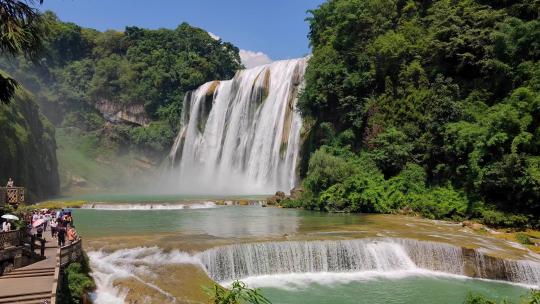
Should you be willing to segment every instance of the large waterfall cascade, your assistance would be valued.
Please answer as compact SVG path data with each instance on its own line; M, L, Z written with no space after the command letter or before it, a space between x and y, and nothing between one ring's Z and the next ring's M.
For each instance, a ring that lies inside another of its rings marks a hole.
M356 272L367 271L385 273L395 271L410 271L427 270L442 273L508 281L540 287L540 263L531 261L506 260L492 257L475 250L467 249L446 244L408 239L381 238L383 239L364 239L329 241L303 241L269 242L238 244L213 248L199 254L200 260L210 277L219 282L227 282L232 280L265 275L300 273L335 272Z
M275 63L239 71L232 80L208 82L187 95L184 101L181 127L169 156L172 168L169 180L173 180L172 188L181 193L206 194L268 194L280 190L288 191L295 186L297 177L296 168L300 145L301 118L296 108L298 93L302 88L307 58L273 62Z

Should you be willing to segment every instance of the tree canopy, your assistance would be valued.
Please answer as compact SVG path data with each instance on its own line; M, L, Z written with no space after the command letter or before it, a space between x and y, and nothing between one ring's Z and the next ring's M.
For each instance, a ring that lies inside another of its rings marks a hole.
M525 214L532 224L537 225L540 212L540 82L540 19L540 2L520 0L504 1L460 0L330 0L311 12L309 35L313 51L306 73L306 86L300 101L301 113L316 121L311 131L316 141L306 153L323 144L334 146L333 151L325 154L336 155L335 149L348 149L352 154L334 156L345 159L368 159L382 175L368 175L354 172L319 189L311 187L312 179L318 179L319 153L311 157L305 185L319 204L330 210L349 208L359 196L375 197L367 194L373 179L389 182L413 168L425 175L425 185L430 193L442 188L454 191L466 208L456 207L451 215L472 216L481 209L500 212ZM399 208L417 206L420 201L438 201L434 196L427 200L416 197L413 202L380 209L375 202L369 203L371 209L380 212L393 212ZM348 145L326 138L322 126L330 126L336 136L347 133Z
M42 42L43 28L39 12L33 6L39 1L31 0L18 1L16 0L0 0L0 54L14 56L23 54L28 57L34 57L41 50ZM18 85L16 80L4 74L0 73L0 102L8 103L13 96ZM40 5L43 1L39 0Z

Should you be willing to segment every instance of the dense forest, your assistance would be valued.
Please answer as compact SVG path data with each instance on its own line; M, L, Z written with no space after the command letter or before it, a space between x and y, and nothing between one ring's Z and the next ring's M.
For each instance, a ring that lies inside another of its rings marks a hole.
M135 175L140 172L125 172L137 167L157 167L168 151L178 130L183 98L185 93L210 80L231 78L241 66L238 48L229 43L214 39L206 31L183 23L175 29L151 30L127 26L124 32L111 30L103 32L60 21L52 12L45 12L40 17L40 25L43 29L43 50L33 58L6 56L0 58L0 69L6 71L33 93L43 113L57 128L58 157L60 161L60 173L63 186L68 187L74 183L89 187L115 186L130 174Z
M492 226L539 226L540 198L540 1L522 0L495 1L479 0L330 0L311 12L309 36L313 50L306 73L306 86L300 101L300 108L312 131L305 145L302 168L304 193L300 200L289 200L286 205L333 211L392 213L396 212L415 213L434 218L477 218Z

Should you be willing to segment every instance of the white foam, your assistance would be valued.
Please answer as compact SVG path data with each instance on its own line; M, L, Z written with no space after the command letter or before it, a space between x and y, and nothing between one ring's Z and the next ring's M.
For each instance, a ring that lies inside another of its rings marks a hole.
M206 202L188 203L118 203L114 204L108 203L99 203L87 204L83 205L82 209L112 210L124 211L129 210L172 210L195 209L205 209L218 207L215 203L210 201L204 201Z
M127 290L114 286L115 281L121 279L134 279L162 294L169 299L172 304L176 301L172 295L146 279L158 277L152 270L160 266L170 264L195 264L200 265L200 260L187 253L176 250L170 252L166 252L157 247L136 247L138 248L123 249L112 252L101 251L92 251L88 253L92 270L91 274L96 283L96 291L93 295L94 304L109 304L124 303L128 292Z
M464 280L475 280L505 284L518 286L529 289L538 287L539 286L520 283L467 277L467 276L445 273L418 268L409 270L385 271L337 272L296 273L278 274L266 275L241 278L240 280L245 283L251 288L273 288L292 291L306 288L313 284L328 286L348 284L354 282L361 282L379 280L397 280L414 277L445 278ZM220 283L227 287L231 287L233 280Z

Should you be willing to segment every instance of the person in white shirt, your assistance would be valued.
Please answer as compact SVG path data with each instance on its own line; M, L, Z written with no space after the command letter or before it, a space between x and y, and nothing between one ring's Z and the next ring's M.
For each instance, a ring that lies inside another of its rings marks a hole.
M5 232L9 232L11 229L11 224L10 222L6 220L2 225L2 231Z
M14 187L14 183L11 177L10 177L7 183L6 187Z
M53 218L50 223L51 229L51 236L52 238L56 238L57 233L57 229L58 223L56 219L57 218Z

